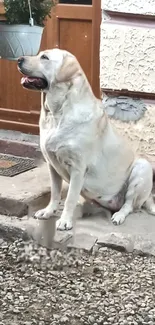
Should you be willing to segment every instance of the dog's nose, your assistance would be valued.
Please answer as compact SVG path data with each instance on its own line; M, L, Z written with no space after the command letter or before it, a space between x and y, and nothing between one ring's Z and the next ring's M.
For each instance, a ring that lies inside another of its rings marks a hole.
M21 66L24 61L24 57L19 57L18 60L18 66L21 67Z

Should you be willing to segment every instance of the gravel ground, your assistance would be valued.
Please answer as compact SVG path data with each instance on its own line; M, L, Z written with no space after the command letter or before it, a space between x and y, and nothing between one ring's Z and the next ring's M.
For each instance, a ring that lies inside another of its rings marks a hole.
M72 250L68 253L61 252L55 250L48 252L43 248L39 248L32 243L24 243L21 239L12 243L1 242L0 249L0 325L62 325L84 325L91 324L95 325L99 324L108 325L142 325L144 324L155 325L155 258L151 257L131 255L103 248L98 253L91 255L85 252Z

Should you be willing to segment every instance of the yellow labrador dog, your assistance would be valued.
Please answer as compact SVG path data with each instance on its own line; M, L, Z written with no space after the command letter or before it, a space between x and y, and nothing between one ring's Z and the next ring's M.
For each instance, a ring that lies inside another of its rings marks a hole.
M45 93L45 102L42 100L42 105L40 119L40 144L42 152L49 168L51 183L51 200L46 208L36 212L35 217L39 219L47 219L51 217L57 209L60 200L62 179L69 183L69 188L63 211L61 217L57 223L57 229L64 230L68 230L72 228L73 224L73 216L80 194L85 198L96 203L105 208L113 212L112 219L113 223L117 225L122 223L128 215L137 209L144 207L152 214L155 214L155 206L151 193L153 185L153 174L152 167L147 160L140 158L135 158L132 150L126 143L124 139L117 134L111 125L105 112L102 102L94 96L93 92L83 71L75 56L65 50L55 49L47 50L34 57L21 57L18 61L18 69L24 76L21 82L24 88L40 91Z

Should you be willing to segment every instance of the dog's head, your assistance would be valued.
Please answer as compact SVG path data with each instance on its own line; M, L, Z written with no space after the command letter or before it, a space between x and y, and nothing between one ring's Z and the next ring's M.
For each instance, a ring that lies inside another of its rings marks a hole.
M41 52L36 56L26 56L18 58L18 70L25 76L21 79L21 83L23 87L28 89L42 91L48 91L53 83L66 82L70 81L77 77L81 72L80 66L76 58L70 53L64 50L56 49L51 49L53 50L48 50Z

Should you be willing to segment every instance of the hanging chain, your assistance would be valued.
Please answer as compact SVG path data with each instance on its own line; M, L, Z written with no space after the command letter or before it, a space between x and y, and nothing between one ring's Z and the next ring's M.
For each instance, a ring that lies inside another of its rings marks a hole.
M30 26L34 26L34 20L32 16L31 4L31 0L28 0L29 12L29 22Z

